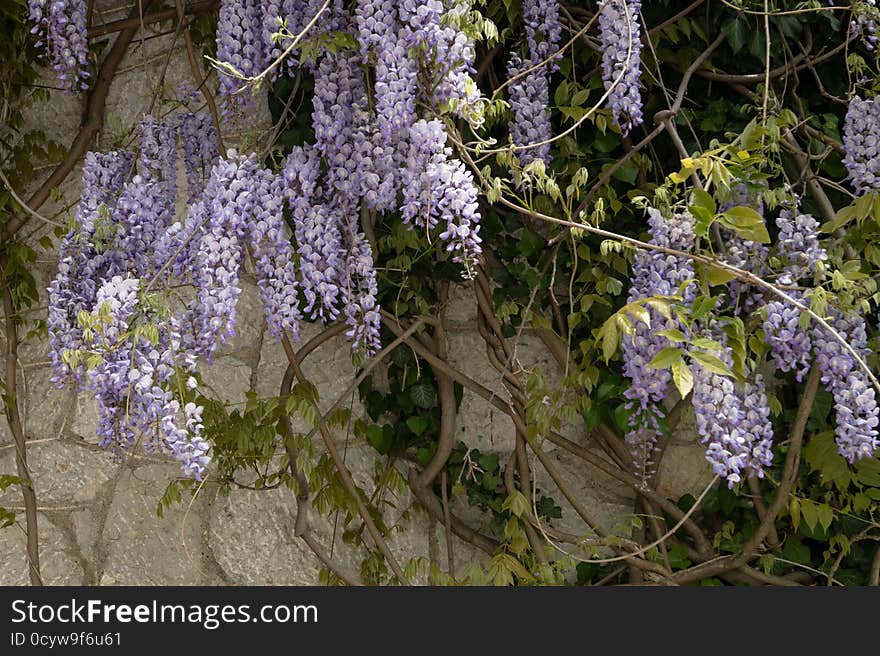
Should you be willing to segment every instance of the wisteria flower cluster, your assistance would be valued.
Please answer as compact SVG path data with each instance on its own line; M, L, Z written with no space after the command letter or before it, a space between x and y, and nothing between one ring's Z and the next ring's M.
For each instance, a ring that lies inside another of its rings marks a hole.
M713 473L726 480L730 488L742 480L742 475L764 477L764 468L772 463L773 456L771 448L773 436L769 407L762 377L759 373L740 387L733 378L713 372L702 366L696 366L692 399L698 431L702 442L707 445L706 457L712 466ZM726 365L732 368L732 358L728 348L713 354ZM723 333L713 335L723 342Z
M778 370L785 372L796 371L796 380L801 381L810 366L811 343L809 333L800 323L801 310L779 299L773 299L766 304L763 326L766 343L770 346L772 358ZM793 215L792 211L783 208L776 222L779 228L778 247L779 253L786 263L778 282L789 285L816 272L816 264L827 259L827 254L819 243L818 234L819 223L812 217L804 214ZM804 303L804 294L793 289L789 295L797 301Z
M600 3L599 12L600 41L602 53L602 75L605 88L608 93L607 104L612 113L613 121L625 135L643 122L642 105L639 84L641 65L640 57L642 45L639 18L642 0L604 0Z
M555 65L555 59L550 63L543 63L556 51L561 34L561 26L559 20L559 6L557 0L524 0L523 9L528 55L524 59L514 52L506 68L510 79L509 92L510 105L514 115L509 127L513 144L518 147L517 155L523 166L539 158L547 165L551 159L550 152L551 126L549 104L549 89L550 75Z
M305 311L332 318L335 298L346 287L340 283L350 274L344 265L357 249L359 269L371 255L361 244L360 229L350 219L362 205L377 212L401 211L405 222L436 233L456 262L464 263L467 275L474 271L472 264L481 252L475 182L472 175L452 154L441 119L420 117L420 104L440 113L447 109L466 119L478 111L480 97L472 78L474 46L458 25L464 18L469 5L459 2L448 7L438 0L428 2L360 0L348 22L340 18L338 27L356 37L358 50L325 51L313 67L315 81L312 122L315 138L314 148L291 154L289 164L308 165L308 197L293 196L291 202L303 207L294 230L300 254L305 257L304 292L308 301ZM354 316L374 316L369 312L345 312L350 322ZM292 180L301 173L287 171L285 179ZM313 193L317 195L309 212L306 204ZM325 166L324 176L315 172L320 162ZM370 72L365 66L372 66L373 85L367 84ZM321 237L314 236L316 227L321 226ZM363 289L372 289L375 283L369 282Z
M864 370L860 367L851 353L823 327L817 325L812 332L817 364L822 374L821 381L834 398L836 421L835 437L839 453L851 463L862 457L872 457L878 446L878 424L880 420L880 412L876 399L876 391ZM833 324L835 329L864 360L868 353L865 320L855 313L845 317L837 313L837 320Z
M649 474L654 445L659 434L655 408L665 397L671 378L669 369L650 368L649 364L658 353L669 344L667 339L657 333L665 328L683 328L677 320L664 318L653 307L647 307L651 323L650 327L640 321L635 322L633 335L623 338L624 373L632 382L624 394L629 400L627 407L632 412L629 432L626 439L632 450L637 471ZM684 284L695 277L690 259L657 251L638 251L633 262L632 284L627 302L657 297L680 297L679 303L690 306L695 295L694 286ZM687 212L666 216L658 209L648 208L648 221L652 244L666 248L688 251L694 247L694 218Z
M848 173L848 177L858 192L862 194L880 189L880 96L870 99L862 99L857 96L850 101L845 119L843 131L843 144L845 151L843 161Z
M89 76L88 70L88 51L86 5L85 0L28 0L29 19L33 24L31 32L38 35L39 39L37 46L44 46L61 85L67 91L77 91L86 89Z
M148 116L141 123L138 160L130 152L90 153L85 158L82 195L75 214L76 226L62 240L58 270L49 288L49 341L55 382L61 386L70 380L95 394L99 410L98 434L102 445L120 453L141 439L148 450L165 450L179 460L184 474L201 480L208 461L209 444L202 438L201 408L175 395L171 383L174 374L188 375L194 373L198 356L184 336L184 323L169 315L149 292L162 266L163 247L169 252L180 251L182 231L173 229L173 208L178 189L175 165L181 131L176 117L164 124ZM199 139L216 139L212 123L200 120Z

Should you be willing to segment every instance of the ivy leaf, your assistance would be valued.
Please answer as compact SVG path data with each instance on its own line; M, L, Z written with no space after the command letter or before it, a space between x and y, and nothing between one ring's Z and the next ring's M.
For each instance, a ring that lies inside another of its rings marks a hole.
M426 409L431 408L434 402L435 392L432 385L425 383L420 383L409 388L409 397L416 406Z
M419 415L409 417L406 421L407 427L417 436L421 436L428 427L429 423L428 419Z
M393 441L393 431L389 425L381 426L377 424L371 424L366 427L366 436L368 441L380 454L385 455L390 451Z
M734 19L729 21L722 26L721 31L725 34L734 54L736 54L745 46L748 33L747 27L744 22L737 19Z

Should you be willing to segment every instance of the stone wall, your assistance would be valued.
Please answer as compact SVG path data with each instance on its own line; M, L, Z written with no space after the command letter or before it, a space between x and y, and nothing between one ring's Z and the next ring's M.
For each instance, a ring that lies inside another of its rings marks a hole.
M52 387L45 339L25 339L20 349L20 403L27 440L28 458L38 501L42 572L46 584L311 584L317 581L318 562L304 543L294 536L295 501L290 490L237 491L222 497L214 484L205 484L191 502L187 499L157 517L157 503L168 482L179 473L178 466L166 458L139 453L120 463L96 444L96 405L89 395ZM243 400L247 390L275 396L287 362L279 345L267 334L254 279L245 277L238 334L221 352L205 377L217 396L232 404ZM148 109L174 36L146 34L133 42L109 94L105 126L93 149L106 149ZM451 364L504 397L500 376L485 357L485 345L476 328L476 309L472 289L454 288L446 319ZM633 512L633 492L599 472L547 448L579 500L610 529ZM484 451L508 454L513 446L512 422L467 391L456 426L461 440ZM329 407L351 382L355 373L344 338L327 342L305 362L304 370L319 389L322 407ZM675 435L662 471L661 490L671 495L700 487L711 478L699 447L694 445L692 428ZM20 524L0 531L0 585L28 583L21 496L14 486L0 496L0 505L19 511ZM390 543L400 560L430 555L445 564L445 532L416 507L401 532ZM53 92L51 101L32 110L31 122L62 143L69 144L80 123L81 99ZM535 335L524 331L517 352L524 367L539 366L548 379L559 378L558 368ZM346 459L358 483L366 486L375 454L370 446L352 437L347 444ZM539 467L537 483L563 507L563 518L553 525L572 534L584 534L584 525ZM191 77L184 50L179 42L168 62L164 84L170 88ZM79 196L78 169L61 185L62 199L40 209L47 217L61 211ZM14 446L4 421L0 427L0 473L15 473ZM95 24L123 17L129 12L117 2L96 2ZM37 263L38 284L44 291L55 271L55 252L46 252ZM317 534L328 550L334 533L333 518L314 517ZM466 563L482 557L471 546L455 538L456 562ZM356 555L337 537L332 547L337 556L356 569ZM33 243L50 230L32 221L24 232ZM405 493L388 514L399 516L413 504ZM467 516L466 502L452 498L453 510ZM586 446L582 430L573 429L567 435ZM306 326L304 340L317 333L319 326ZM237 135L226 135L233 144ZM344 432L337 437L344 446Z

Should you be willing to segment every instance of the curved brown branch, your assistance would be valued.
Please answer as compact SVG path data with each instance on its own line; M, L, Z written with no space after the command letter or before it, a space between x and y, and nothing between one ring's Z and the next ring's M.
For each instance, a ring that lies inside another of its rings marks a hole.
M98 72L95 85L89 93L86 102L85 119L63 160L30 198L27 203L31 210L36 211L49 199L52 190L63 182L79 160L86 152L103 125L107 96L117 71L131 42L139 29L139 23L120 30L115 42L108 52ZM28 221L31 214L20 214L11 218L4 228L0 239L0 243L10 240ZM136 3L129 17L131 19L139 18L142 3ZM147 9L152 4L152 0L144 0L142 9Z
M398 562L377 527L365 504L363 496L355 484L348 469L340 455L333 438L332 434L317 405L315 404L316 422L326 448L337 470L341 481L347 492L355 502L359 514L367 530L370 534L376 546L385 558L401 585L409 585L408 580ZM283 347L294 375L301 383L308 380L302 371L299 360L286 334L282 338Z
M25 513L26 535L26 554L31 585L36 586L43 585L40 568L37 510L37 501L30 471L27 463L26 440L18 408L17 392L18 346L18 337L14 303L8 283L3 286L3 305L6 339L6 355L4 401L6 415L15 445L17 474L20 480L19 484L23 499ZM0 270L6 270L7 261L4 256L0 261Z
M422 504L435 520L446 526L444 519L444 513L441 500L428 488L421 486L418 481L418 473L415 468L410 468L407 479L410 488L418 501ZM494 555L500 544L493 539L473 529L459 519L454 515L450 513L450 522L449 527L456 536L472 544L489 555Z
M303 540L319 560L338 577L349 585L356 586L361 585L356 576L340 566L327 555L322 546L311 533L309 514L311 506L309 481L297 466L299 453L292 441L293 431L289 417L285 412L282 416L282 436L289 462L288 467L296 483L295 497L297 504L297 512L295 522L295 535ZM292 368L289 364L282 379L279 395L283 397L290 393L291 388L294 377Z
M773 501L755 532L736 555L726 556L673 574L673 579L680 583L687 583L737 569L746 564L755 556L761 544L768 536L780 511L788 504L789 496L798 473L801 449L807 422L813 407L821 376L819 367L814 364L807 379L796 417L791 428L788 450L780 483Z

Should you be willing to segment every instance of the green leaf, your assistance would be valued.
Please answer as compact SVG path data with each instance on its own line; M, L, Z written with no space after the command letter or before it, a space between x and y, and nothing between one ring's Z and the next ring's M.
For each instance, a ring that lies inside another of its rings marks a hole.
M680 361L682 353L681 349L676 347L666 347L659 352L651 361L648 365L649 368L656 369L665 369L672 365L675 361Z
M666 329L658 331L656 334L666 337L669 340L673 342L683 342L687 341L687 337L680 330L672 328L674 329Z
M708 193L701 189L694 189L692 193L693 193L694 206L707 209L710 214L714 216L718 210L714 198Z
M725 34L734 54L737 54L744 46L749 32L744 21L738 19L734 19L727 22L722 26L721 31Z
M876 458L862 458L855 463L855 467L858 479L862 484L874 487L880 488L880 460Z
M765 243L770 243L770 237L763 219L760 214L752 208L743 206L737 206L728 209L721 215L720 222L727 227L735 231L745 239Z
M683 399L690 393L693 388L694 381L692 372L680 358L672 364L672 374L674 383Z
M802 564L809 564L811 555L809 547L805 546L796 536L789 536L785 541L782 551L783 558L792 562Z
M427 428L429 424L429 419L418 415L407 418L406 423L407 427L417 436L421 436Z
M502 505L502 510L508 511L516 517L521 517L529 513L529 504L525 496L519 490L514 490L505 500Z
M496 471L499 465L499 458L497 454L482 454L477 459L477 463L485 472L490 473Z
M426 409L431 408L434 402L435 392L433 386L427 383L420 383L409 388L409 397L416 406Z
M818 519L820 525L827 531L834 519L834 513L832 507L827 504L820 504L817 509Z
M590 94L590 90L586 88L579 91L573 95L570 101L572 106L580 106L584 104L588 98Z
M801 500L801 514L805 523L811 530L815 529L816 525L819 520L819 516L817 504L807 498Z
M417 452L417 458L419 462L422 466L426 466L430 462L433 457L436 450L436 443L432 443L426 446L419 448Z
M385 455L390 451L393 441L393 431L389 425L381 426L377 424L371 424L366 427L366 436L368 441L380 454Z
M804 457L811 470L819 472L823 482L829 485L833 484L843 491L848 487L852 479L852 474L846 461L838 452L833 433L828 430L812 437L804 450Z
M719 375L729 376L733 375L732 371L716 356L700 351L695 351L690 354L695 361L708 370Z
M713 286L725 284L738 277L734 273L718 267L707 267L705 276L706 280L710 286Z

